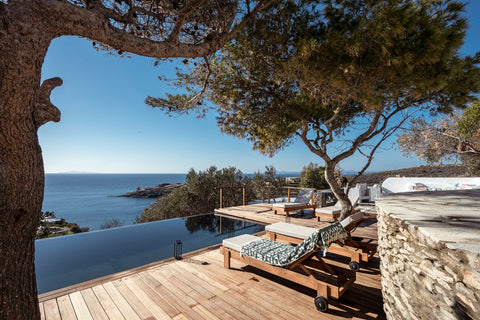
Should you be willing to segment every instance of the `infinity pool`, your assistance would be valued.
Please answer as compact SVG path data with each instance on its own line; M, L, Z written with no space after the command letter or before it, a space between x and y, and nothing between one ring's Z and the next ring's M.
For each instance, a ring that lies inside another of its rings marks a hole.
M111 229L95 231L73 235L36 240L36 248L35 259L37 283L39 294L136 267L174 256L174 244L176 240L182 240L183 253L221 243L223 239L242 234L259 232L264 230L264 226L238 220L218 217L212 214L166 220Z

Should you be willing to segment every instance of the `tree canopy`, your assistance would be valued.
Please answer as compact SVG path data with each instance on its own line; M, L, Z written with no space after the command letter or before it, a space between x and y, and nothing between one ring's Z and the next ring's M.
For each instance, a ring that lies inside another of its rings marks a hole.
M468 172L472 175L480 175L480 101L477 100L468 108L463 113L459 110L451 114L432 119L427 119L424 117L420 117L412 119L409 124L398 136L397 142L400 146L400 150L407 156L415 156L426 161L430 164L461 159Z
M223 132L251 141L254 149L271 156L299 138L315 154L325 162L325 177L342 206L342 219L351 211L351 203L334 178L334 169L343 160L357 153L366 156L360 175L367 169L380 145L394 133L412 114L421 110L432 112L450 112L455 107L464 108L480 88L479 56L460 56L459 50L468 24L463 16L464 4L458 1L358 0L354 1L326 0L315 2L291 0L275 4L250 23L226 46L215 55L205 59L188 73L179 73L178 85L186 89L187 93L159 98L148 97L147 103L170 114L197 112L200 117L211 108L218 113L218 125Z

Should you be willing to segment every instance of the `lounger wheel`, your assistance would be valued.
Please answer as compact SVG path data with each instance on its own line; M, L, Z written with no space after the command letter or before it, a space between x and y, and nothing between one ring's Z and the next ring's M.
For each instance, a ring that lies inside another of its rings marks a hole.
M360 270L360 266L358 262L354 261L350 261L349 264L350 269L357 272L358 271Z
M326 312L328 309L328 304L327 300L323 297L322 296L318 296L314 299L314 303L317 309L318 310L322 312Z

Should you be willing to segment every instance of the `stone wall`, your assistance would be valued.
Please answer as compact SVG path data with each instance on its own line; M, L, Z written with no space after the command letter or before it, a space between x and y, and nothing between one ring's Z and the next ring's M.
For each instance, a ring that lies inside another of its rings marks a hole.
M429 193L411 193L387 197L377 202L379 243L379 253L381 261L382 289L385 310L388 319L480 319L480 202L480 193L473 194L472 203L468 203L464 211L456 206L462 205L462 201L452 202L447 193L433 196ZM439 200L442 195L447 197L443 203Z

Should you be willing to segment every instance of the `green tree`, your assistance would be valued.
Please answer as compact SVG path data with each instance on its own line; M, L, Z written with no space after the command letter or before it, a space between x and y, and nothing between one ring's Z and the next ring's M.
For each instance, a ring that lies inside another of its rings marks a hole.
M365 162L357 177L365 172L381 144L393 135L413 113L425 110L434 113L451 111L454 106L465 107L480 87L479 57L461 57L459 53L468 23L462 15L464 4L456 1L359 0L355 1L325 0L318 4L314 2L289 1L276 3L251 23L217 54L195 67L191 73L179 75L178 85L187 87L189 94L146 99L150 105L161 108L168 113L185 113L195 111L201 116L211 107L218 112L218 125L223 132L251 141L255 149L271 156L297 139L301 140L309 150L320 157L325 163L325 178L342 206L341 220L350 214L353 206L335 178L335 169L340 162L355 154L365 155Z
M161 197L153 204L142 213L141 217L137 218L137 222L147 222L166 219L196 215L207 213L212 213L214 209L219 207L220 199L220 188L222 188L224 206L235 206L242 205L243 199L242 188L245 187L248 192L246 194L246 202L250 201L254 199L251 185L251 181L248 177L244 177L241 171L233 167L224 168L219 170L216 167L212 166L206 170L197 172L191 169L187 175L185 185L175 190L169 194Z
M284 195L286 183L285 182L285 178L278 175L275 168L272 166L266 166L263 175L260 171L256 172L252 180L252 186L254 193L255 197L258 199L271 199L275 202L275 199L279 197Z
M50 102L50 91L63 83L60 78L47 79L41 84L42 65L51 41L62 36L76 36L90 39L95 47L122 55L127 52L158 59L176 57L193 58L211 54L232 38L239 29L271 0L246 1L240 0L196 0L190 1L158 0L0 0L0 7L0 214L0 319L40 319L34 268L34 241L43 200L44 182L44 167L37 131L46 121L60 121L60 110Z
M411 156L415 156L431 164L461 159L468 172L472 175L480 175L480 101L477 100L462 114L460 110L456 110L456 112L433 119L426 119L422 117L412 119L408 127L402 130L398 137L397 142L404 155Z
M324 189L329 187L329 186L325 178L324 171L325 173L325 168L318 165L319 164L311 163L303 168L300 175L300 186L302 187L320 189Z

